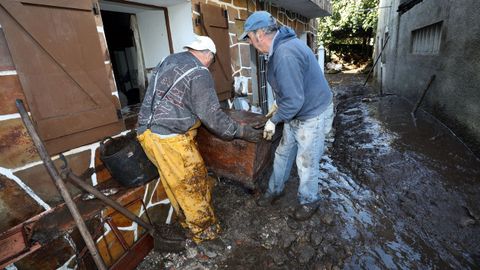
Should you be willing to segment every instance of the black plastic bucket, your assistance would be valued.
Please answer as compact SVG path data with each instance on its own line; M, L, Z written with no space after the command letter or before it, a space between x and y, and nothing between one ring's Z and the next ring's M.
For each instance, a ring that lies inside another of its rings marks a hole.
M126 135L115 138L108 137L100 142L100 158L114 179L124 186L129 187L139 186L159 177L158 171L154 164L147 157L140 144L137 140L134 132L131 132Z

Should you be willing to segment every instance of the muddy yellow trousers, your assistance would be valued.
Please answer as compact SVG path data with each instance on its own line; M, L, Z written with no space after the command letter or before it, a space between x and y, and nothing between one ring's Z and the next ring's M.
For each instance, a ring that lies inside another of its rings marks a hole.
M205 240L215 239L220 228L212 206L211 194L214 183L214 179L208 176L204 162L198 150L195 139L197 131L196 129L189 130L186 134L182 134L162 139L159 135L152 133L149 129L137 137L149 159L155 164L159 171L162 184L170 201L178 216L183 227L188 229L192 232L194 241L198 243Z

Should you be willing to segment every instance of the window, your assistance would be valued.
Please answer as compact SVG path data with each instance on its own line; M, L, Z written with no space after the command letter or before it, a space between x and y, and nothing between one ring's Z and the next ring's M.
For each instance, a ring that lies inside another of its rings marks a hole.
M426 55L434 55L439 53L440 45L441 41L442 25L443 22L439 22L434 24L421 28L412 31L412 36L411 51L413 54Z

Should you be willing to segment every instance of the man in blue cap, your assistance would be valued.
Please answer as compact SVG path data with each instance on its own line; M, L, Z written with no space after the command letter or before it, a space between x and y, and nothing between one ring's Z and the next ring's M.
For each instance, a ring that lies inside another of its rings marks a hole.
M266 206L271 204L283 194L285 183L289 177L292 166L295 158L300 180L298 191L299 205L292 216L297 220L305 220L310 218L319 207L320 197L319 191L320 163L321 156L323 155L325 135L331 130L333 115L332 93L312 51L306 44L297 38L295 32L288 27L278 26L275 20L269 12L259 11L250 15L247 19L244 26L244 33L240 36L240 40L246 40L262 54L268 54L267 79L275 94L277 110L274 105L267 116L272 116L265 124L263 135L265 139L270 140L275 132L275 125L284 122L283 135L275 154L273 172L269 180L268 189L256 203L261 206Z

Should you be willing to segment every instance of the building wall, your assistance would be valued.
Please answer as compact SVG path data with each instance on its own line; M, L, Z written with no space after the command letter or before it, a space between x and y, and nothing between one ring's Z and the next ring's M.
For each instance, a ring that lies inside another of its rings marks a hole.
M425 0L402 15L396 11L401 1L397 0L381 0L380 7L392 7L380 9L376 48L377 56L380 50L380 42L385 39L386 31L390 37L380 63L375 70L378 82L383 72L382 84L387 92L395 93L406 97L413 102L417 100L432 75L436 74L436 79L428 91L422 107L443 121L473 147L479 153L480 131L480 95L478 70L480 70L480 29L479 18L480 2L476 0L455 1L447 0ZM442 22L439 53L429 54L419 54L412 51L413 31L438 22Z
M0 26L0 233L35 216L44 214L60 205L63 201L46 170L27 131L24 126L15 106L15 98L24 99L23 91L13 62L8 47L2 28ZM75 257L81 242L78 231L74 230L70 234L53 241L38 251L22 259L9 268L13 269L74 269L76 263ZM135 201L129 208L138 216L145 216L145 210L139 199L143 200L148 209L150 216L158 221L163 222L172 217L172 210L160 182L156 180L144 186L134 189L121 200L125 204ZM74 173L80 175L91 167L95 167L95 173L90 177L90 182L95 185L110 179L110 175L103 165L99 158L99 141L92 144L73 149L64 153ZM102 256L109 266L124 253L120 244L109 227L105 226L105 232L97 239L97 245ZM135 224L119 215L111 216L130 245L145 232ZM118 97L103 29L103 24L100 16L96 16L97 30L104 55L105 67L110 75L110 88L113 95ZM67 183L70 193L74 196L80 195L80 190ZM109 207L102 211L102 216L107 216L113 212ZM57 156L53 158L58 167L61 163ZM96 217L93 223L100 224L100 217Z
M193 39L194 34L193 29L193 24L185 23L186 19L187 18L191 17L192 11L191 3L189 2L168 7L168 13L170 21L170 27L175 29L172 33L172 38L173 48L175 53L179 52L184 51L183 46L186 44L190 43Z

